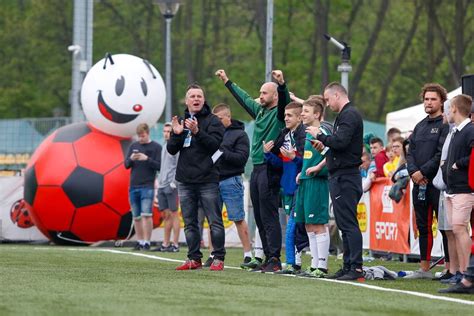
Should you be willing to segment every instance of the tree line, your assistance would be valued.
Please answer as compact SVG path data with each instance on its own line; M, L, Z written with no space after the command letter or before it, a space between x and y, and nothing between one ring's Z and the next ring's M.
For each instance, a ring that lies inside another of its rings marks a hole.
M449 90L459 87L462 74L474 73L473 39L474 35L474 11L471 0L274 0L273 68L283 70L291 92L303 98L319 93L328 82L341 80L336 68L340 63L340 52L322 36L327 33L349 44L352 50L350 81L350 95L366 119L383 122L387 112L403 108L420 102L419 89L425 82L439 82ZM184 2L172 22L173 75L173 113L182 113L184 90L189 83L197 82L204 87L210 105L223 102L235 105L233 98L214 75L214 70L224 68L231 79L256 97L265 75L266 0L189 0ZM45 117L56 115L69 115L69 92L71 84L71 56L67 49L72 43L73 0L2 0L0 4L0 118ZM94 5L94 25L93 64L104 57L105 52L133 54L148 59L165 76L165 24L158 7L150 0L95 0ZM240 107L234 106L234 116L246 120L250 119Z

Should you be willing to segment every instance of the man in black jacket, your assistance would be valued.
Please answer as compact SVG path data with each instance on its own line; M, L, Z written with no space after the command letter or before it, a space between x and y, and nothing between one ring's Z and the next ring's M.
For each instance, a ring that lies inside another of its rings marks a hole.
M322 151L325 145L330 148L325 157L329 173L329 187L336 223L342 234L344 255L343 260L343 268L330 277L340 280L355 280L363 277L362 264L362 237L357 218L357 205L362 195L362 181L359 169L361 162L363 139L363 121L360 114L349 100L346 89L336 81L326 86L324 92L324 99L331 110L338 113L334 125L334 131L332 135L326 135L309 127L307 131L318 138L313 144L317 150Z
M470 187L468 181L468 172L471 147L474 143L474 126L471 122L469 116L471 109L472 99L470 96L462 94L455 97L451 100L451 104L449 118L450 123L455 124L452 134L446 161L446 183L447 187L446 194L446 209L448 217L448 221L452 224L454 236L456 241L456 252L458 260L460 272L457 277L458 281L462 278L462 274L466 272L470 257L472 241L469 234L469 226L474 199L473 191Z
M217 163L220 177L219 187L220 191L221 203L225 204L229 220L235 223L239 237L242 243L244 254L244 263L251 262L252 256L248 228L245 218L244 203L244 188L241 174L243 173L248 159L250 150L249 139L245 131L245 127L243 123L237 120L232 119L230 109L228 105L222 103L217 105L213 109L213 113L219 118L226 129L224 135L224 137L219 150L220 156Z
M407 155L407 168L414 185L412 192L412 197L419 234L420 262L420 269L405 278L418 279L431 279L432 275L429 270L433 240L432 228L433 218L433 213L438 216L439 197L440 191L433 186L432 181L436 174L440 164L441 150L449 130L449 126L443 122L442 106L447 97L446 89L440 85L435 83L429 83L424 85L421 94L424 104L425 111L428 115L415 126L414 130L409 139L409 147Z
M200 201L210 226L213 248L212 255L214 259L209 270L223 270L225 253L225 234L219 202L219 174L213 156L220 146L223 138L225 128L217 117L211 113L210 107L206 104L202 88L197 85L190 85L187 90L185 99L186 107L184 119L180 120L175 115L172 120L173 132L167 144L168 152L173 155L180 152L175 178L178 182L178 191L184 223L185 236L188 247L188 260L175 270L188 270L202 268L200 245L201 238L198 225L198 206Z

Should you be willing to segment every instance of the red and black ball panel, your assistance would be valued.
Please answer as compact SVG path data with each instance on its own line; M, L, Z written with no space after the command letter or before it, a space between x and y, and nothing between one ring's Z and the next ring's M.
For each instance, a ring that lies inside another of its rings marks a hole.
M123 161L131 141L121 138L107 135L90 127L87 123L77 123L60 128L46 139L38 148L29 164L25 173L25 189L24 196L26 204L34 222L42 232L52 240L59 243L90 242L104 240L125 238L129 234L132 221L128 199L128 188L130 171L125 169Z

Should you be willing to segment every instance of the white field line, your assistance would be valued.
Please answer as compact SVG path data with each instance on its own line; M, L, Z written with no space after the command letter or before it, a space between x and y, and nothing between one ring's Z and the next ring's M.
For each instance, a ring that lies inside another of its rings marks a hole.
M342 281L327 279L319 279L315 278L311 280L336 283L349 285L353 286L366 288L379 291L388 292L398 293L430 299L435 300L444 301L463 304L468 305L474 305L474 301L470 301L454 298L434 295L425 293L395 289L381 287L357 282L352 282ZM109 249L88 249L66 248L62 248L69 251L75 251L104 252L118 254L129 255L163 261L173 262L180 263L184 261L181 260L166 258L153 255ZM54 249L50 248L39 248L33 248L36 250L57 250L61 248ZM225 266L226 269L233 269L242 270L239 267ZM285 276L294 277L296 276L290 275L283 275ZM310 279L309 277L304 279Z

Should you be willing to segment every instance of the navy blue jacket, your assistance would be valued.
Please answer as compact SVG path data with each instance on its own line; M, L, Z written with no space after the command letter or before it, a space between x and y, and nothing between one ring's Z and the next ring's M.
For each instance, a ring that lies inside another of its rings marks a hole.
M410 175L419 170L431 183L437 172L440 164L441 155L441 151L446 137L449 131L449 125L443 123L443 118L441 114L440 116L433 118L426 117L416 125L414 130L409 139L409 147L407 155L407 168Z
M471 148L474 142L474 125L470 122L460 130L455 133L451 140L446 161L447 181L447 193L450 194L469 193L473 192L468 183L468 172ZM457 169L451 169L455 162Z
M234 176L241 175L244 171L249 155L249 151L250 145L248 136L245 131L244 124L237 120L232 119L230 126L226 128L220 149L223 153L216 163L219 171L220 181L221 181Z
M301 123L295 130L293 135L295 140L297 153L294 159L290 160L284 157L281 157L280 148L284 144L285 135L291 131L287 128L282 130L274 143L274 147L271 152L265 154L265 160L271 165L282 170L282 173L280 181L280 187L282 188L285 195L294 195L297 188L296 177L301 170L303 161L302 157L304 150L305 137L306 135L305 131L306 127Z

